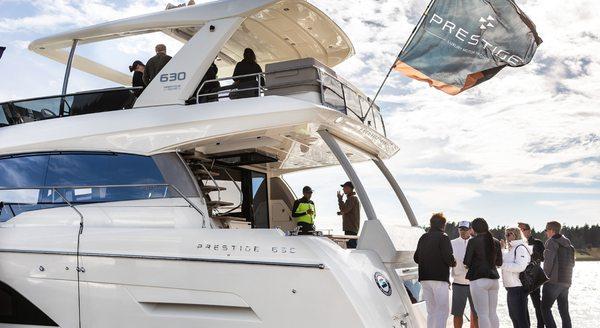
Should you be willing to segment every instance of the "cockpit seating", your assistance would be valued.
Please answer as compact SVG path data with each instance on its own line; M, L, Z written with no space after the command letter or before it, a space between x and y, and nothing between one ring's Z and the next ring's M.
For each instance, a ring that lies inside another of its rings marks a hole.
M337 74L331 69L314 58L304 58L295 60L267 64L265 68L266 76L266 88L265 95L276 95L293 97L317 103L325 102L331 106L342 109L344 106L343 95L340 84L335 81Z

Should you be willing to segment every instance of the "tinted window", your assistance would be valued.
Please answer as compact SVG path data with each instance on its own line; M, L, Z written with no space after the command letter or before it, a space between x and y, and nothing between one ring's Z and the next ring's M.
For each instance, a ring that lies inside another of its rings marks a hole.
M165 183L163 176L154 162L151 157L122 154L105 154L83 153L81 154L64 154L50 155L47 177L45 186L83 186L108 185L153 184L158 184Z
M80 186L133 185L164 184L165 180L151 157L123 154L107 154L82 153L78 154L64 154L50 155L46 182L46 186ZM62 188L58 191L71 202L81 203L86 202L104 202L167 197L167 187L149 186L151 187L117 187L71 188ZM55 199L57 195L47 195Z
M26 156L0 159L0 188L31 187L44 186L44 182L47 164L48 160L48 156L44 155L36 155L34 156Z
M0 201L5 203L4 209L0 208L0 221L6 221L22 212L51 207L66 206L65 199L73 203L89 203L176 197L180 197L178 192L166 185L172 185L187 196L198 197L197 191L186 167L175 153L163 154L152 157L125 154L105 153L54 153L50 154L37 154L0 158L0 188L13 190L0 190ZM22 189L42 186L59 188Z

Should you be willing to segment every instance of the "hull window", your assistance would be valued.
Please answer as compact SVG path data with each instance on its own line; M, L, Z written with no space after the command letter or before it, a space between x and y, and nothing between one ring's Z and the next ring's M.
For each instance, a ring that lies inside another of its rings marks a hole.
M78 204L181 197L176 191L165 185L173 185L185 195L189 197L198 197L195 185L185 165L176 153L162 154L151 157L127 154L84 152L66 152L58 153L30 154L0 158L0 201L4 206L0 206L0 221L5 221L23 212L52 207L66 206L65 197L70 203ZM22 188L37 188L24 190Z
M29 325L44 326L59 327L56 323L41 310L22 295L9 286L2 282L0 282L0 323L6 324Z

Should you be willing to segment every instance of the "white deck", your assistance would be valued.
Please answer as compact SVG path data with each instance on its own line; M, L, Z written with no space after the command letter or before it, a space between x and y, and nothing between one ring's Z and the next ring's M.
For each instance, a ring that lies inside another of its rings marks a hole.
M355 150L349 150L351 160L355 162L369 160L373 154L384 159L393 156L399 149L393 142L361 123L334 110L308 102L288 97L269 96L186 106L165 106L124 110L52 119L0 128L0 155L45 151L89 150L109 151L149 155L171 151L196 150L206 154L256 148L276 156L280 161L266 168L281 173L302 169L339 164L334 156L326 152L327 148L315 132L319 129L326 128L343 140L352 144Z

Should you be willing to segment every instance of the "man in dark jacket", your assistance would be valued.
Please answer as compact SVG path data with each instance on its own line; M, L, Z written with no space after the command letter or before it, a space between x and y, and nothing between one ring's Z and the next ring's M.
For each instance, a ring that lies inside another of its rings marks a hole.
M557 301L563 328L572 328L568 305L568 295L572 280L573 270L575 263L575 250L569 239L560 234L561 230L561 223L553 221L547 223L545 232L548 239L545 245L543 269L550 280L543 287L541 304L543 317L545 325L549 328L556 328L556 324L553 317L551 309L555 301Z
M533 262L534 260L539 266L544 260L543 254L545 248L544 243L540 240L533 237L531 228L529 224L520 222L519 221L518 225L523 235L527 239L528 245L533 246L533 250L531 258ZM544 323L542 314L541 309L541 288L539 288L530 293L530 297L532 301L535 311L537 323L537 328L544 328Z
M454 257L450 240L448 236L445 232L446 219L442 213L435 213L430 220L430 230L420 238L414 256L414 260L418 265L419 279L423 289L423 299L425 300L428 314L428 327L446 327L446 323L449 315L449 283L450 268L455 266L456 262Z
M220 87L220 81L210 81L217 79L218 72L218 68L214 62L213 62L203 77L198 86L186 103L187 104L194 104L199 103L214 102L219 100L219 94L209 95L205 95L203 94L213 93L218 92ZM196 97L198 95L204 95L204 96L200 96L197 100Z
M338 201L339 211L337 214L342 216L344 233L348 236L357 236L360 228L360 202L358 197L354 191L353 183L349 181L340 186L343 188L343 192L346 196L346 201L343 200L343 195L338 191L337 195ZM348 249L354 249L357 245L357 239L349 239L346 245Z
M166 54L166 46L163 44L159 44L155 46L156 55L149 59L145 67L143 76L143 80L146 85L149 85L151 81L155 78L165 65L170 61L171 57Z

